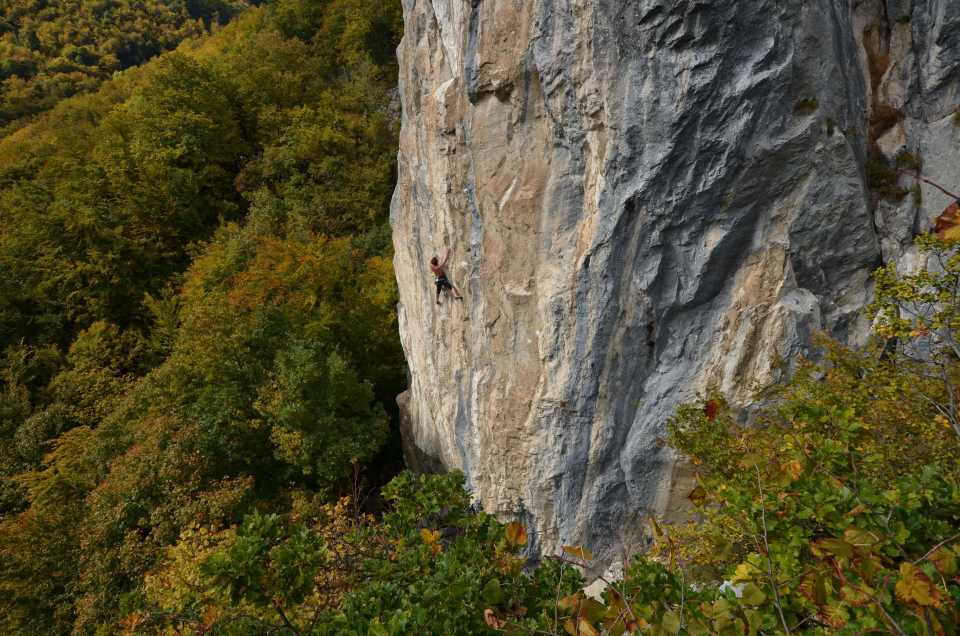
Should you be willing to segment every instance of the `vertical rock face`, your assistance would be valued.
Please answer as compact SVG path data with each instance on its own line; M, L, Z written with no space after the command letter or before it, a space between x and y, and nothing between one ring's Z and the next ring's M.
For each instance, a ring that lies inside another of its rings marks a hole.
M952 0L871 0L857 4L855 11L855 28L861 43L861 65L865 72L870 128L874 141L875 159L887 161L921 165L926 176L956 192L960 191L960 88L960 3ZM928 185L903 178L897 186L916 189L911 196L900 201L882 200L876 205L875 216L884 258L909 269L917 264L917 253L911 246L913 234L930 229L930 222L952 201L945 194Z
M545 552L565 542L590 544L607 562L638 541L643 517L673 508L674 456L658 442L675 405L711 388L744 405L757 385L777 380L777 361L802 354L811 331L823 329L850 341L866 332L860 310L870 297L870 273L883 259L900 257L943 199L874 204L866 182L867 157L885 151L935 155L932 169L946 183L960 184L957 133L951 117L958 104L960 4L952 0L896 0L856 3L846 0L403 0L407 32L399 50L403 112L398 183L392 211L402 339L410 369L410 389L402 398L408 459L420 468L460 468L488 512L524 515ZM448 246L453 252L447 272L465 299L436 305L428 259Z

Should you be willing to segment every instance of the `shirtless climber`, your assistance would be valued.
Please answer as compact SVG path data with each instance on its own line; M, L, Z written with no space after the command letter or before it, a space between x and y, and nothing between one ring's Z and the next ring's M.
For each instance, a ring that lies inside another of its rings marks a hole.
M456 299L462 300L462 297L457 289L448 279L444 268L449 260L450 251L447 247L443 260L441 262L437 256L433 256L430 261L430 268L432 272L436 277L435 281L437 294L437 305L441 304L440 298L441 292L445 290L453 292Z

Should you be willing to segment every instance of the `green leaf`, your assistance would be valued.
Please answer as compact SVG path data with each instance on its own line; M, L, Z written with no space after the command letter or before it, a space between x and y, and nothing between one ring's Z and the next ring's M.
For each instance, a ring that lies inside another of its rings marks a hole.
M486 602L491 605L498 605L504 601L504 593L499 579L494 578L487 582L483 589L483 597Z
M687 625L687 633L691 636L710 636L711 632L710 628L702 622L698 620L690 620Z
M814 583L814 602L819 608L827 604L827 596L826 579L823 573L817 573Z
M607 607L593 598L587 597L582 602L580 606L580 613L592 622L598 622L603 618L606 608Z
M369 625L368 632L369 636L391 636L387 629L380 621L378 618L374 618Z
M664 613L661 622L661 627L669 634L677 634L680 632L681 626L679 614L675 611L671 610Z
M766 599L766 595L755 583L746 583L742 589L740 597L743 603L747 605L756 607L762 605Z
M855 547L870 547L877 544L880 540L879 536L872 532L855 527L849 527L844 532L844 540L848 543Z
M841 539L827 538L815 541L811 547L815 555L822 556L822 553L826 553L843 558L851 558L853 555L853 546L849 543Z

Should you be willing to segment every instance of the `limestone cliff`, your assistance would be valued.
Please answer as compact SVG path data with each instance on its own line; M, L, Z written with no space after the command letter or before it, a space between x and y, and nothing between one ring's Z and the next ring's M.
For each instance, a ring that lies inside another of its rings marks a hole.
M668 512L687 491L674 481L674 457L658 441L676 404L712 387L739 403L746 404L755 386L777 380L777 361L802 354L811 331L822 329L852 341L866 332L859 311L870 298L870 272L885 259L905 256L913 234L924 229L948 201L935 190L878 204L867 184L867 161L907 150L924 161L924 172L945 183L960 185L960 136L952 118L960 102L960 3L955 0L808 0L403 0L407 32L399 49L403 114L398 183L392 211L402 341L410 368L410 389L402 398L408 459L424 468L461 468L478 500L492 513L525 515L543 551L567 542L591 545L607 561L636 543L645 514ZM428 259L449 245L453 254L448 271L466 298L436 306Z

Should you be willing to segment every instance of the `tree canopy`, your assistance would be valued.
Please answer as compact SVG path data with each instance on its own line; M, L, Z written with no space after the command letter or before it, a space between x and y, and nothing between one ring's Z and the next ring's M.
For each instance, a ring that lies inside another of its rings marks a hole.
M84 633L107 629L144 601L143 578L192 523L228 526L254 511L286 510L292 490L305 490L330 500L349 489L363 466L395 464L395 396L403 387L402 357L396 333L395 296L387 215L393 184L397 123L388 107L397 72L391 52L400 35L399 7L370 0L282 1L244 12L207 38L193 37L240 7L223 3L52 3L6 6L5 35L50 30L90 15L130 37L141 47L89 74L100 83L76 84L67 99L29 98L36 119L0 139L0 490L0 628L6 633ZM153 41L124 22L134 11L184 18L144 22L159 35ZM30 50L50 65L58 51L38 45ZM25 80L42 82L49 65L41 64ZM102 32L101 53L121 46Z
M185 39L202 36L215 25L222 24L252 3L246 0L10 0L0 7L0 131L10 131L25 124L30 117L48 110L64 98L96 89L100 83L119 71L143 64L159 54L174 49Z

